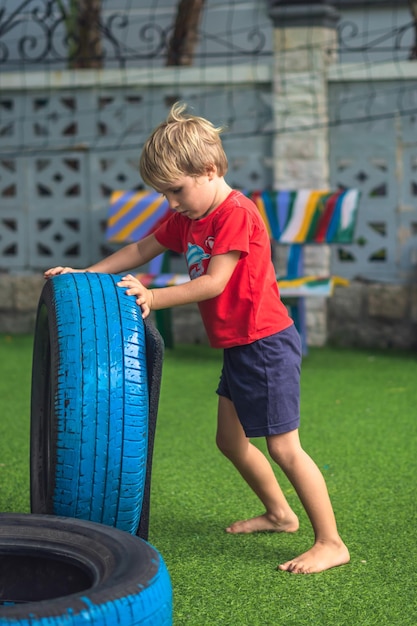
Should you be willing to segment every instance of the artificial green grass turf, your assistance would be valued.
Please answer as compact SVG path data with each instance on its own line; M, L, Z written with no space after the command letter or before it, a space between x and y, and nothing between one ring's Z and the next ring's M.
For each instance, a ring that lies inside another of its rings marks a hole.
M166 561L173 581L176 624L248 626L303 625L359 626L417 624L415 523L416 519L416 462L415 458L417 365L416 354L341 350L311 350L303 364L302 383L302 419L301 436L304 446L317 462L327 481L341 532L351 551L350 565L312 576L296 576L276 571L276 565L307 549L313 540L309 523L292 488L277 469L277 474L292 506L301 517L301 529L296 535L261 534L249 536L230 536L222 530L232 522L261 512L255 498L231 466L217 451L214 444L216 403L214 391L218 378L222 355L208 349L189 346L166 352L155 449L150 541L159 548Z
M33 338L29 336L0 336L0 512L29 512L29 468L30 386Z
M276 565L307 549L313 540L310 525L291 486L277 468L277 473L288 499L301 518L300 532L290 535L261 534L246 536L230 536L223 531L230 522L260 513L259 504L228 461L221 456L214 444L217 399L214 393L221 365L221 354L206 347L179 346L165 354L153 467L150 531L149 541L163 554L174 586L174 626L312 626L396 626L417 624L416 585L416 439L417 359L415 354L327 349L311 349L302 366L302 442L323 472L331 495L341 534L351 550L351 564L312 576L298 576L276 571ZM29 511L28 476L29 403L32 337L0 337L0 511ZM257 443L265 451L264 442Z

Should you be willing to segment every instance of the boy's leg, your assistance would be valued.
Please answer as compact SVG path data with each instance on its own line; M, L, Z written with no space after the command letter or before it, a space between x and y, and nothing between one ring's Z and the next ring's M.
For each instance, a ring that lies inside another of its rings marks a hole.
M298 557L280 565L279 569L285 570L295 573L314 573L347 563L350 559L348 550L338 534L335 517L323 476L315 463L301 447L297 429L282 435L267 436L268 449L272 457L279 465L293 485L311 521L315 535L315 542L312 548Z
M294 532L298 529L298 518L289 505L280 487L270 464L264 454L249 441L244 432L236 413L233 403L223 396L219 396L218 419L216 442L219 449L236 467L244 479L262 502L265 508L265 513L257 517L248 520L236 522L226 529L229 533L249 533L259 531Z

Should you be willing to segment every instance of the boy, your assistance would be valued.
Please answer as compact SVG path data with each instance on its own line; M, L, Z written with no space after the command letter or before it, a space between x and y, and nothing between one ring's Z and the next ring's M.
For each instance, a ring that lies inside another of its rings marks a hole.
M314 545L303 554L279 565L279 569L294 573L315 573L349 562L349 552L339 535L324 479L317 466L301 447L299 436L299 384L301 353L299 336L279 296L266 228L255 205L241 193L231 189L224 179L227 169L227 160L220 138L221 130L205 119L186 114L186 106L176 103L166 120L155 129L144 146L140 161L140 172L143 180L167 198L173 214L152 234L84 270L59 267L44 272L46 278L63 273L77 271L120 273L144 264L167 249L184 253L191 280L185 284L152 290L146 288L131 274L125 275L118 284L135 297L144 318L152 311L197 301L211 346L224 350L223 367L218 388L218 420L216 442L219 449L235 466L265 507L265 512L254 518L233 523L226 530L230 533L248 533L261 531L296 532L299 526L298 519L285 498L267 458L250 441L251 437L266 437L269 454L291 481L311 521L315 535Z

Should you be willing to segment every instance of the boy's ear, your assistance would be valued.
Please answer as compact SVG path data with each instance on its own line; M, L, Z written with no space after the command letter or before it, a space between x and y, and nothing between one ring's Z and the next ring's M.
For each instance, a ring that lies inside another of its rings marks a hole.
M206 167L206 173L210 180L217 174L217 168L215 164L208 164Z

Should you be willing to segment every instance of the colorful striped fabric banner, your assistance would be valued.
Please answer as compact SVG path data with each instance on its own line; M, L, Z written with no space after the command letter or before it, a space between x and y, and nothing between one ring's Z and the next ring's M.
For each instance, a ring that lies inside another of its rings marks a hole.
M327 190L267 191L246 193L253 199L266 224L271 238L280 243L290 244L299 243L352 243L360 194L356 188L334 192Z
M332 295L335 285L345 286L349 284L349 280L335 276L304 276L292 279L282 278L278 277L277 280L281 297L319 296L326 297ZM137 273L136 277L146 288L156 288L172 286L184 284L190 280L188 274L162 273L163 274L145 273Z
M297 243L352 243L360 193L355 189L333 191L325 190L289 190L244 192L254 201L264 220L271 238L280 243L290 244ZM168 202L161 194L151 191L115 191L111 194L107 231L106 235L108 240L113 242L126 243L139 240L157 228L170 214Z
M117 243L128 243L136 241L146 236L156 229L170 214L169 206L167 200L161 194L151 191L114 191L110 198L110 204L107 225L106 237L109 241Z
M292 279L282 278L284 279L277 278L278 285L281 297L285 298L310 296L329 297L333 294L334 286L345 286L349 285L349 280L338 276L304 276Z

